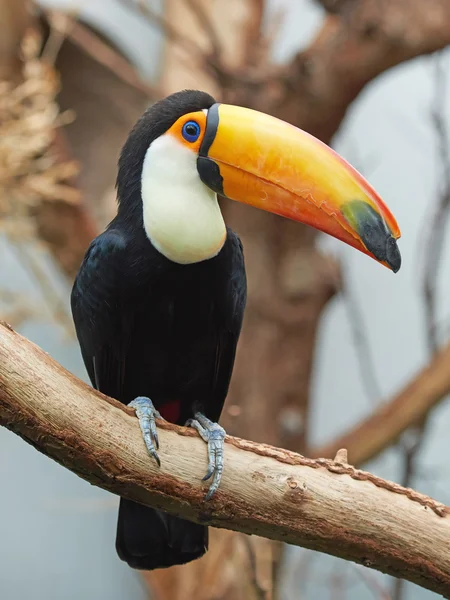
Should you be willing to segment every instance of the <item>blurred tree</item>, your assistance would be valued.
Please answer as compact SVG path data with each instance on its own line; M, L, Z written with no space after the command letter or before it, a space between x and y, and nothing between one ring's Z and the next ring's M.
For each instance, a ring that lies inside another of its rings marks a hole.
M265 23L266 3L262 0L231 0L227 3L202 0L166 0L163 16L153 11L151 3L121 0L131 10L136 10L166 33L161 77L153 87L143 82L113 44L71 17L45 11L42 22L48 36L62 44L54 56L62 78L61 107L74 109L78 117L55 142L63 153L70 153L83 165L78 182L85 201L72 209L44 206L37 215L41 233L68 275L73 276L89 238L102 228L114 213L114 188L115 166L121 143L148 101L185 87L204 88L222 101L240 104L279 116L329 142L339 126L348 107L365 85L380 73L408 59L438 50L450 43L450 2L446 0L392 0L388 3L377 0L340 0L319 2L325 11L322 25L310 45L281 67L272 62L272 42L277 32L277 23ZM308 450L309 387L317 325L323 308L341 284L338 264L315 248L315 232L271 215L252 211L234 202L222 205L228 222L239 232L244 244L249 283L249 302L230 393L222 420L230 433L304 452ZM174 600L189 597L234 599L271 598L281 549L265 540L249 539L231 532L212 532L210 552L201 560L184 567L144 575L156 598ZM24 26L18 26L0 49L5 73L17 73L16 51ZM0 28L23 22L23 0L0 0ZM383 420L378 419L374 426L382 429Z
M59 200L56 196L49 201L43 194L40 202L35 202L34 219L40 236L68 276L73 277L82 258L87 244L96 232L85 208L81 203L69 202L62 196ZM20 47L25 31L30 27L36 24L31 11L32 6L28 0L0 0L0 80L8 80L19 84L22 79L22 65ZM60 163L70 159L70 152L67 146L64 135L61 130L56 128L51 136L51 145ZM36 153L35 160L39 159L41 155ZM57 90L57 84L55 80L55 94Z

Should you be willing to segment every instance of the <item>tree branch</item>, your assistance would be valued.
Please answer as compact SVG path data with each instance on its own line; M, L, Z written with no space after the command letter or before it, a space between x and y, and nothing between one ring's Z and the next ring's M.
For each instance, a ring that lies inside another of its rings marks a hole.
M349 0L321 1L321 4L343 8L340 15L328 14L319 32L309 47L296 55L286 71L286 97L283 102L276 98L274 110L280 105L285 119L328 142L339 126L349 106L365 85L381 73L404 61L442 49L450 43L450 2L446 0L383 0L360 0L356 2Z
M206 503L200 481L206 467L206 447L194 431L164 422L159 423L162 465L159 469L147 455L136 420L131 410L95 391L66 371L40 349L17 334L7 324L0 324L0 422L47 455L93 484L136 501L163 509L191 520L299 545L354 561L412 582L450 598L450 555L446 549L450 538L450 509L428 497L355 469L347 464L323 459L309 459L288 451L228 436L225 451L226 466L221 488L211 502Z
M431 362L418 374L394 397L381 405L365 420L359 423L352 429L333 441L320 447L311 449L312 456L334 456L337 451L343 447L347 448L353 464L362 465L396 442L404 431L425 417L433 407L437 405L450 391L450 343L432 358Z
M153 86L143 80L137 71L129 61L109 44L101 39L95 32L76 19L60 11L42 9L41 13L46 17L53 29L58 31L84 52L99 63L117 75L121 80L137 90L145 94L151 99L156 100L162 97L163 93L157 86Z

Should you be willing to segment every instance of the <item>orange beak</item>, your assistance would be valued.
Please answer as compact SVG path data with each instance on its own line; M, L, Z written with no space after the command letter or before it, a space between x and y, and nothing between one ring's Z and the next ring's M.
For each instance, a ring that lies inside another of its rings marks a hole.
M200 147L197 167L202 181L216 192L227 197L311 226L337 238L377 260L395 272L400 269L401 259L396 240L400 237L400 230L394 217L369 183L350 165L334 151L311 135L283 121L253 110L224 104L215 104L208 111L205 133Z

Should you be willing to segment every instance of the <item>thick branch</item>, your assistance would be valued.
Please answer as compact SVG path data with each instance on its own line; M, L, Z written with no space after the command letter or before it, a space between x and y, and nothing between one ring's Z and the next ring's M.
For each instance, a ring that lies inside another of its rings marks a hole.
M361 465L373 458L397 441L402 433L410 427L419 422L450 392L450 343L442 350L436 354L428 365L418 374L394 397L382 405L365 420L357 424L354 428L335 440L319 448L315 448L310 452L314 456L334 456L339 449L343 447L347 448L352 464Z
M320 459L312 460L287 451L234 438L227 438L225 454L226 467L221 487L215 498L206 504L200 481L206 467L205 445L193 431L166 423L160 424L161 457L162 465L159 469L146 453L137 422L130 410L96 392L66 371L41 350L14 332L6 325L0 325L0 423L14 431L37 448L90 482L115 493L196 521L283 541L335 555L408 580L450 597L450 554L447 549L450 536L450 509L432 499L341 463Z

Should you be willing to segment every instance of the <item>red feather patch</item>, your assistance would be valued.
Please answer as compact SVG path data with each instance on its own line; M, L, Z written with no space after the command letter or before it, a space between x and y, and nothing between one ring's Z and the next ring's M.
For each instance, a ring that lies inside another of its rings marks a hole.
M171 401L173 402L168 402L161 406L158 409L162 417L169 422L176 423L180 416L181 410L181 406L179 401Z

